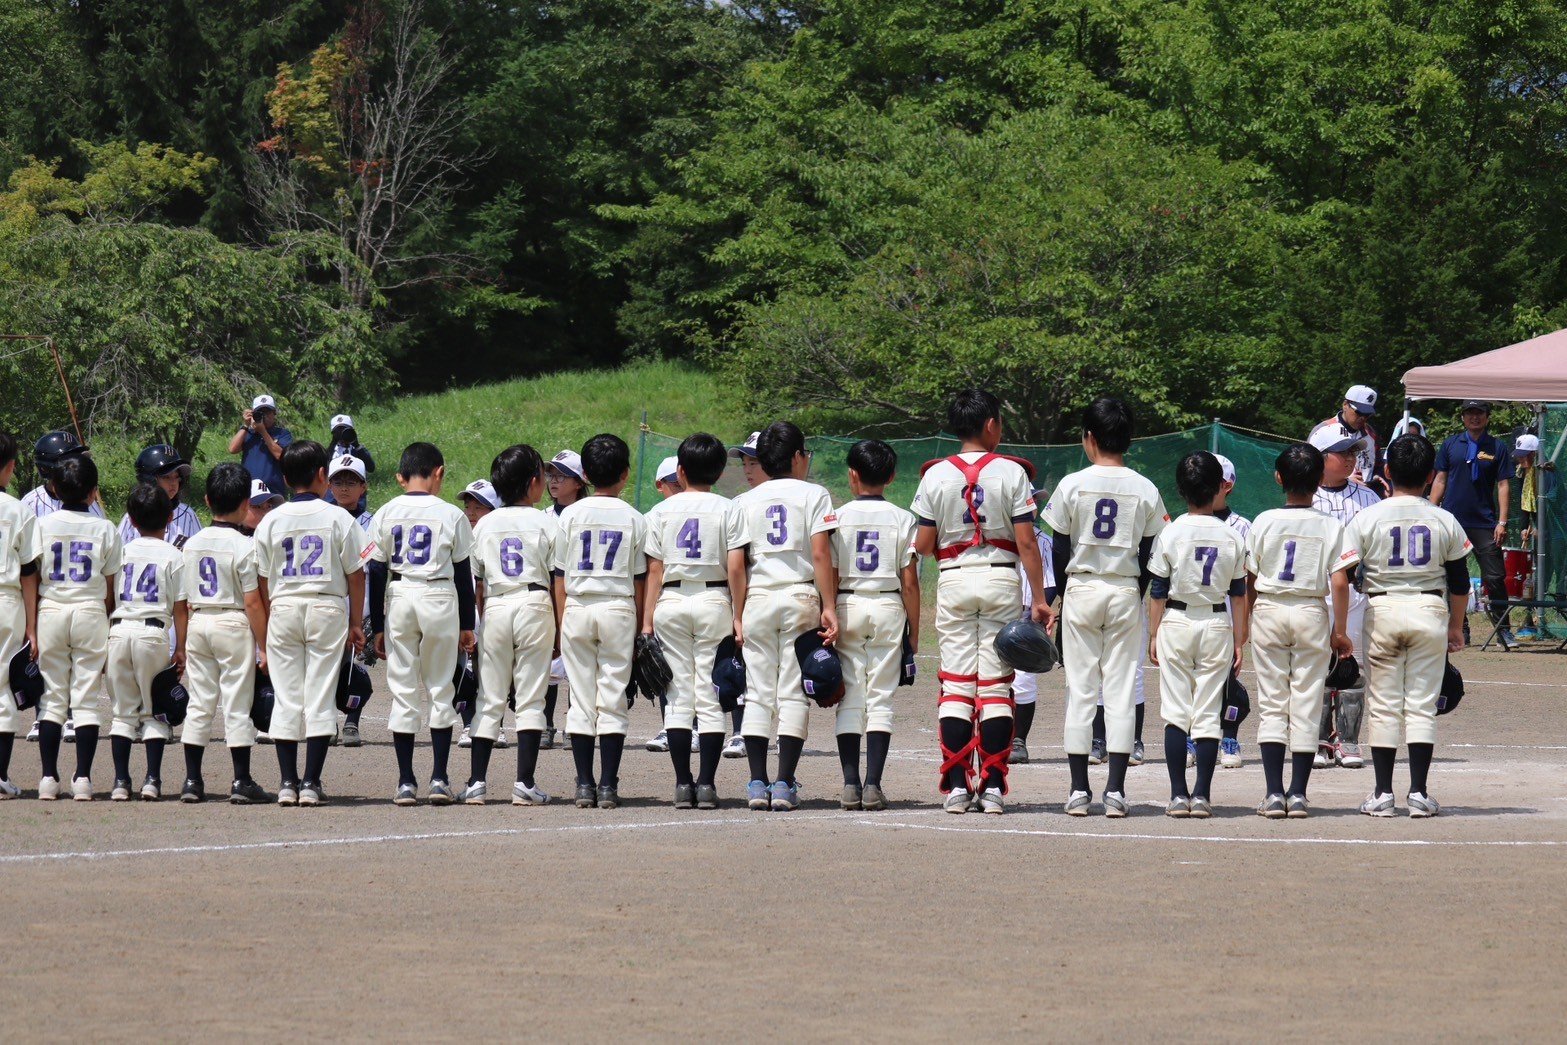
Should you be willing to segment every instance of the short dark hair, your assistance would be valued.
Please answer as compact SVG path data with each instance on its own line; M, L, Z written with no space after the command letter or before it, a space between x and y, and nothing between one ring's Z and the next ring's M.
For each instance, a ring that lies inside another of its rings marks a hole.
M1124 401L1111 397L1098 397L1084 411L1082 417L1083 433L1092 435L1101 450L1115 454L1123 454L1129 449L1133 435L1134 421L1131 409Z
M896 469L897 455L890 445L879 439L867 439L856 442L847 453L847 466L858 474L862 483L872 486L882 487L891 481Z
M1287 447L1276 457L1275 468L1285 493L1291 496L1303 496L1315 493L1321 483L1324 470L1324 459L1322 453L1308 443L1300 442Z
M285 483L293 490L303 490L313 485L319 473L325 469L328 463L328 456L325 446L312 440L300 440L292 443L284 449L281 459L281 466Z
M728 452L724 443L715 436L705 432L690 435L682 441L677 450L677 459L689 482L696 485L711 486L717 482L725 470L728 459Z
M138 532L144 533L167 528L172 515L173 503L161 487L154 483L143 482L138 484L131 492L127 502L127 513L132 524Z
M251 473L242 465L231 462L224 462L217 465L210 471L206 480L206 497L212 511L219 516L236 512L249 499L252 480Z
M612 486L621 480L629 471L630 451L625 441L615 434L601 433L590 438L584 445L581 452L584 473L589 483L596 488Z
M779 421L771 424L760 432L757 444L757 458L765 473L771 478L785 478L792 476L794 455L805 451L805 436L799 427L789 421Z
M444 467L444 458L440 450L434 444L427 442L415 442L408 445L403 451L397 473L405 479L422 478L430 478L438 468Z
M7 431L0 430L0 470L18 458L18 444L14 435Z
M1195 451L1185 456L1178 462L1175 472L1177 490L1190 507L1201 508L1209 507L1217 496L1223 481L1222 468L1214 455L1206 451Z
M1405 489L1423 488L1433 470L1436 452L1431 442L1424 435L1405 434L1392 442L1388 448L1386 457L1388 474L1394 486Z
M96 463L86 455L76 454L62 460L54 466L53 479L56 494L63 503L85 503L99 484L99 475Z
M1001 400L988 390L970 387L959 391L950 402L948 410L948 426L951 434L961 439L971 439L980 435L987 421L1001 419Z
M540 453L528 444L516 444L501 451L491 462L490 480L505 506L520 503L534 480L542 476L543 462Z

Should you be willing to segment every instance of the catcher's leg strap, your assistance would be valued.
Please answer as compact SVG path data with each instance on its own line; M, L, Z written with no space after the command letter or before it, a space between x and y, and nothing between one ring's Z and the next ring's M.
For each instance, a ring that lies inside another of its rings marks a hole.
M1008 763L1012 741L1016 734L1015 727L1016 704L1010 695L1003 697L980 697L976 702L976 719L975 742L979 746L980 762L978 773L981 787L992 769L997 770L1001 779L1002 794L1009 794ZM986 750L982 742L982 713L984 708L993 705L1005 705L1011 713L1008 720L1012 724L1005 741L998 751ZM986 684L983 679L980 684ZM1010 682L1010 675L1006 681Z
M938 741L943 761L940 766L939 789L942 794L949 793L948 776L953 769L961 767L964 772L966 788L971 794L975 789L974 752L979 748L979 733L973 724L976 702L974 697L945 691L940 694L939 704L956 703L968 705L971 734L968 742L956 750L949 748L938 727ZM944 682L977 682L977 675L957 676L942 671L940 676Z

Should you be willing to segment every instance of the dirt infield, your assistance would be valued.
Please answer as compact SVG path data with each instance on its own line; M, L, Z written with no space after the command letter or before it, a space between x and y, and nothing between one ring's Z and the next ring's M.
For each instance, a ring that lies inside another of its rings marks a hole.
M1375 821L1355 813L1372 771L1318 771L1311 820L1266 822L1251 812L1262 793L1252 719L1241 731L1249 764L1216 777L1214 820L1176 822L1160 815L1167 789L1152 673L1148 763L1128 775L1135 815L1121 821L1064 817L1060 675L1048 678L1031 746L1036 763L1013 769L1014 806L1006 817L947 816L936 807L932 686L905 691L886 786L895 808L879 814L839 812L830 715L818 711L802 772L806 803L796 814L753 814L743 810L744 762L724 761L718 783L729 805L715 814L672 810L667 755L628 753L621 810L393 807L394 764L380 694L366 715L366 747L331 753L326 809L104 802L111 773L106 742L98 750L97 803L0 802L0 862L11 899L0 909L7 1036L192 1039L227 1037L671 1039L726 1032L760 1040L1020 1037L1315 1038L1378 1035L1398 1039L1554 1035L1567 994L1567 718L1567 655L1466 653L1458 657L1470 693L1443 726L1430 790L1445 806L1440 819ZM558 796L571 784L570 754L543 752L539 782ZM11 776L34 793L37 747L19 742ZM491 793L509 795L513 751L492 760ZM216 744L207 755L209 789L226 786L227 756ZM639 702L632 725L639 742L656 729L654 713ZM256 751L257 778L273 789L276 765L267 748ZM175 747L166 755L166 789L177 789L183 761ZM454 752L454 778L466 777L466 752Z

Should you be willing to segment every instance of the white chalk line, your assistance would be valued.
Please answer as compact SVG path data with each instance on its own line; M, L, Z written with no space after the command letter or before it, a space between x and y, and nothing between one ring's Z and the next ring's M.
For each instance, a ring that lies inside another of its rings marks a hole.
M1036 828L981 828L908 823L876 819L860 819L855 823L869 827L917 830L945 833L986 834L1123 841L1127 840L1208 843L1236 843L1294 845L1325 845L1411 847L1567 847L1567 842L1555 840L1451 840L1291 837L1269 838L1250 836L1227 836L1163 834L1141 832L1067 831Z

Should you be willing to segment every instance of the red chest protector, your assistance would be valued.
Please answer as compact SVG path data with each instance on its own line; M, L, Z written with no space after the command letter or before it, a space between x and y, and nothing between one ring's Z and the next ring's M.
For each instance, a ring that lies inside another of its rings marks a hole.
M1022 466L1031 478L1033 473L1032 463L1022 459L987 452L971 463L966 461L959 455L953 455L945 459L962 473L964 482L963 496L968 509L968 518L973 521L974 531L967 540L938 548L936 554L937 561L945 561L956 557L971 548L986 544L1017 554L1019 549L1015 541L1004 538L993 538L985 536L980 513L983 501L977 502L975 496L980 475L985 467L995 460L1010 460ZM938 461L929 463L923 471Z

